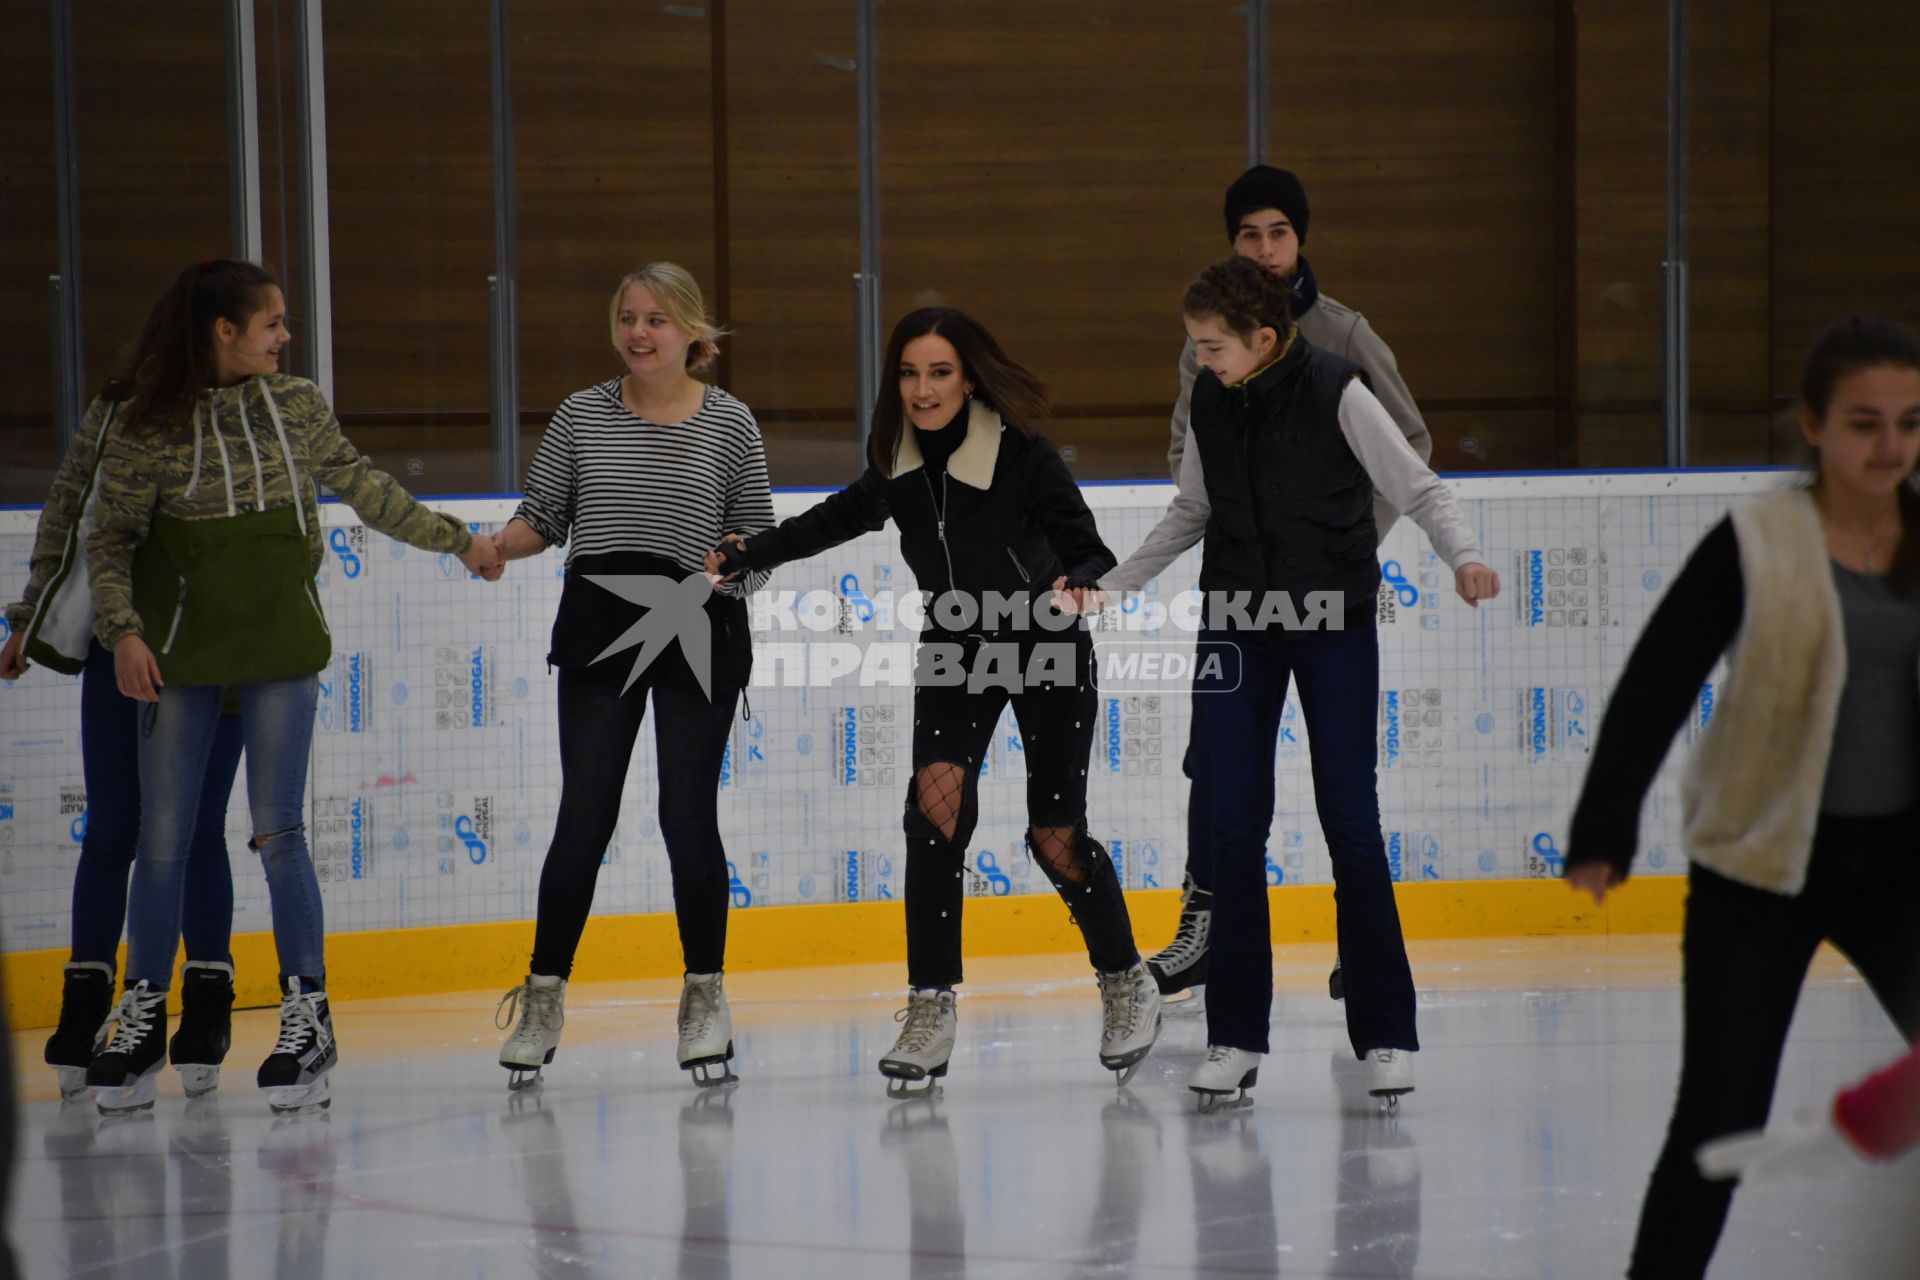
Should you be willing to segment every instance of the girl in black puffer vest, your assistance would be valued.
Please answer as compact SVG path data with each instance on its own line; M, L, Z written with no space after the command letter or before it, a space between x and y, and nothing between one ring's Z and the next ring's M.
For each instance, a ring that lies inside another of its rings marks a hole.
M1413 1089L1410 1054L1417 1049L1413 989L1381 830L1375 771L1380 669L1373 603L1381 579L1372 498L1376 490L1423 529L1454 573L1458 597L1472 605L1499 590L1464 516L1367 387L1359 366L1310 345L1291 321L1289 286L1250 260L1235 257L1208 269L1187 292L1183 309L1199 363L1178 497L1135 558L1171 557L1205 536L1201 584L1208 597L1195 689L1197 769L1210 777L1216 877L1207 986L1208 1056L1189 1083L1207 1106L1254 1083L1268 1041L1272 976L1265 847L1275 808L1275 748L1290 685L1297 685L1311 753L1316 802L1334 874L1350 1043L1368 1066L1370 1092L1390 1098ZM1111 579L1138 578L1129 561Z

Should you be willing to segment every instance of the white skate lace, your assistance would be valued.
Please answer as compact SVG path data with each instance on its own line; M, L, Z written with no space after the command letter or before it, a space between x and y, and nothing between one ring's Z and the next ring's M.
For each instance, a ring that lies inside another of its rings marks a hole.
M559 1003L559 986L539 987L526 983L509 990L496 1007L496 1028L503 1029L513 1025L516 1013L522 1014L520 1024L515 1030L515 1035L543 1034L551 1028Z
M284 996L280 1010L281 1033L273 1051L273 1055L286 1054L299 1055L310 1044L323 1044L326 1038L326 1029L318 1013L319 1002L325 998L324 993L290 992Z
M912 1053L921 1052L929 1048L938 1030L941 1012L941 1003L938 997L910 997L909 1005L896 1013L895 1020L905 1023L894 1048L894 1053Z
M678 1015L678 1035L683 1040L699 1040L707 1036L718 1010L710 986L700 982L689 982L684 989Z
M116 1027L110 1040L107 1044L106 1053L131 1054L154 1029L154 1014L164 1005L165 993L147 990L141 987L125 992L110 1016ZM104 1035L104 1024L100 1034Z
M1233 1047L1222 1045L1209 1045L1207 1050L1206 1059L1207 1064L1225 1064L1230 1062L1236 1051Z
M1103 1039L1110 1042L1133 1035L1139 1025L1140 1005L1140 989L1133 970L1116 973L1097 973L1096 977L1102 994L1104 1018Z

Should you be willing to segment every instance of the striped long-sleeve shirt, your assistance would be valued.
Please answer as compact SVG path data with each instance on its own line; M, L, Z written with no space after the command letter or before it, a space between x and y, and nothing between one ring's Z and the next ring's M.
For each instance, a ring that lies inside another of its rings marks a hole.
M570 395L556 411L528 470L524 499L515 514L551 545L567 545L569 564L578 556L621 551L644 551L669 559L687 573L700 572L705 556L727 532L750 534L775 523L764 450L758 424L744 404L723 390L708 386L700 410L687 420L664 427L639 418L622 402L618 377ZM762 571L726 591L740 595L758 589L770 575Z

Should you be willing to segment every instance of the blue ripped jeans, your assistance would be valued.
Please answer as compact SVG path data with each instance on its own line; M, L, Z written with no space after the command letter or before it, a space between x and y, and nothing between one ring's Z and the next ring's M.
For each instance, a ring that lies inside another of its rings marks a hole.
M145 980L155 989L167 989L180 939L185 872L200 795L213 752L224 689L215 685L177 685L161 688L159 702L141 707L140 769L142 824L128 907L128 985ZM281 977L301 976L324 984L324 922L322 902L305 830L305 796L314 720L317 678L307 675L239 686L240 719L254 840L268 881Z

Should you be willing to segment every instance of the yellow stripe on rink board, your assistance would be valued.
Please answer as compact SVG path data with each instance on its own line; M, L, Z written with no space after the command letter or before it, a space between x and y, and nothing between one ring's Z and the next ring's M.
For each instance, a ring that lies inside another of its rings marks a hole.
M1672 933L1681 927L1685 877L1639 877L1613 893L1601 908L1556 880L1509 880L1407 883L1395 886L1403 930L1408 938ZM509 922L334 934L327 938L329 987L337 998L396 996L510 987L522 977L534 934L531 922ZM738 971L895 962L905 968L904 916L899 902L735 909L729 917L728 970ZM682 966L673 915L666 913L590 918L572 978L584 982L678 975ZM1063 906L1052 895L1030 894L1004 898L972 898L965 903L966 953L983 956L1077 951L1083 945ZM9 1018L15 1028L51 1026L57 1019L64 949L0 956ZM1268 890L1276 943L1334 942L1333 887L1307 884ZM232 939L240 1005L274 1005L277 967L271 934L252 933ZM1143 952L1170 939L1178 911L1178 893L1161 890L1132 892L1126 896Z

